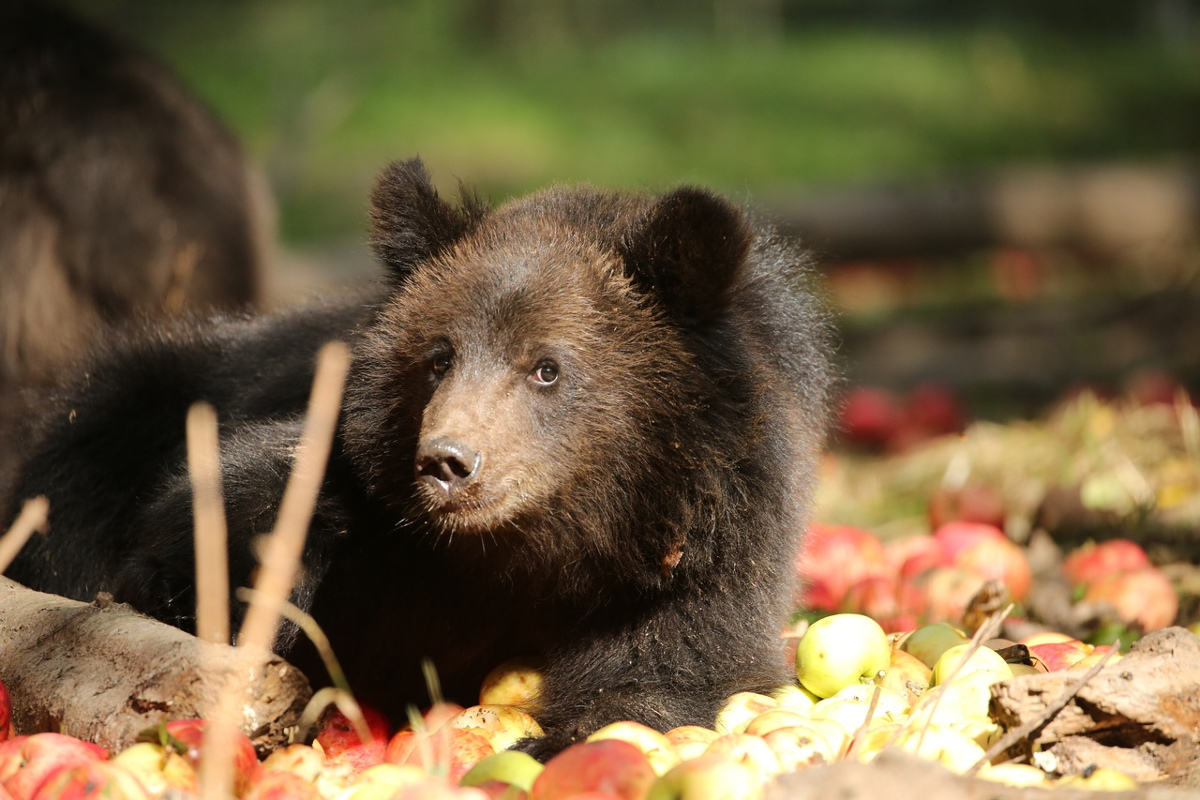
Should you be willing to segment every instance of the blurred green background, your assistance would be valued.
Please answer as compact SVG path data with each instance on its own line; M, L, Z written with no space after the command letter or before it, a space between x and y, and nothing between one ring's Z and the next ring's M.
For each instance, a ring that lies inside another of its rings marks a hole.
M266 169L280 209L282 302L377 274L365 246L367 193L381 166L391 159L422 155L440 189L453 195L460 180L494 202L560 180L651 191L687 181L709 185L760 211L815 249L840 321L841 357L849 385L872 383L902 391L930 381L953 386L979 415L1030 414L1081 382L1117 390L1148 370L1161 370L1200 390L1200 63L1200 0L341 0L68 0L75 9L156 52L227 120Z
M1200 6L1191 0L617 0L216 0L76 0L71 6L144 44L168 62L228 120L267 167L281 207L284 240L299 243L361 234L366 193L378 168L389 159L421 154L441 186L452 188L460 178L495 200L555 181L584 181L619 187L658 188L684 181L706 183L749 201L849 182L938 177L1014 162L1178 158L1193 155L1200 130Z

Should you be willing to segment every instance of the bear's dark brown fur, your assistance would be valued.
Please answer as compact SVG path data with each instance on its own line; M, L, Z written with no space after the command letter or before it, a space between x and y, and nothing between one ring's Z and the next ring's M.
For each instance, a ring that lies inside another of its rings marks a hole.
M259 299L264 248L271 235L271 208L262 180L256 179L232 134L161 64L134 47L48 4L15 0L0 8L0 420L16 382L45 379L101 329L139 314L160 314L186 308L242 307Z
M406 703L426 700L419 659L432 657L448 697L470 704L486 671L507 657L534 652L547 659L542 738L524 747L544 757L610 722L628 717L664 730L686 723L711 724L721 701L736 690L768 690L787 679L779 641L815 475L829 382L825 316L807 288L804 258L714 195L689 187L658 197L559 187L491 210L469 198L457 209L436 196L419 161L390 166L373 196L374 245L390 281L378 300L261 319L210 321L171 331L159 328L102 354L60 393L30 438L37 443L7 504L10 519L20 497L49 494L52 529L14 564L13 578L84 599L102 588L161 618L187 626L192 612L190 496L184 471L183 420L189 402L204 397L219 408L235 586L253 569L253 538L270 528L290 462L315 348L324 337L344 337L354 352L340 429L309 540L304 577L293 598L321 621L360 696L396 718ZM307 667L311 658L285 634L277 645Z

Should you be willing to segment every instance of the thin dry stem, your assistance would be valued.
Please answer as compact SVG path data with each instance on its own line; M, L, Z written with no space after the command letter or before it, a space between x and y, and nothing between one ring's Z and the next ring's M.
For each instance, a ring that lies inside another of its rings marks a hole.
M0 540L0 574L5 571L35 531L45 531L49 508L49 501L43 495L25 501L20 513L8 531Z
M196 628L198 638L208 642L228 643L230 634L229 617L229 584L226 522L220 484L219 436L217 414L211 405L200 401L190 408L187 419L187 456L193 495L194 532L196 563Z
M231 794L233 739L238 727L238 713L253 674L267 657L280 621L280 608L291 592L337 424L345 378L349 367L349 350L343 342L331 342L320 350L302 438L282 501L274 530L267 543L255 588L265 601L251 603L238 637L238 653L206 735L200 778L202 797L206 800L222 800Z

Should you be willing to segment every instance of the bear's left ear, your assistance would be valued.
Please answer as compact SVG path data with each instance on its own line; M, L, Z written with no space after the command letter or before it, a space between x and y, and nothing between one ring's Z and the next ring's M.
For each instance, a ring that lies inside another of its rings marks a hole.
M655 295L677 316L690 321L702 321L720 312L727 304L727 291L734 282L752 243L753 233L742 213L726 200L702 189L683 187L659 198L621 242L619 249L635 285Z
M421 160L415 158L407 161L391 163L382 173L372 194L370 214L372 224L371 245L376 254L395 277L402 279L417 264L446 252L477 225L486 213L486 206L476 197L464 191L461 208L453 206L438 195Z

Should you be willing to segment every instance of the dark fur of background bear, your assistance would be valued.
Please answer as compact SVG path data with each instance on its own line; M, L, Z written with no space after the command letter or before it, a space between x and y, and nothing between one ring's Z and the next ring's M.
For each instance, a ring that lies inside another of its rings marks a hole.
M271 206L261 179L256 179L232 134L167 68L131 45L100 31L59 9L41 3L12 0L0 6L0 422L19 382L43 380L101 329L140 314L162 314L189 308L241 307L259 300L264 247L271 237Z
M558 187L492 210L468 197L455 208L436 195L419 161L390 166L373 194L373 242L391 283L379 298L264 318L224 319L149 331L97 355L54 397L28 437L35 445L4 512L12 519L20 499L43 492L51 499L51 534L33 539L10 576L34 587L88 600L102 588L162 619L187 627L193 614L190 493L185 472L184 417L190 402L204 398L219 408L234 585L245 582L254 564L253 539L270 530L290 464L318 345L337 336L352 344L353 360L340 427L305 555L304 576L293 598L323 624L358 696L401 720L405 703L427 701L418 660L431 656L449 698L472 704L485 671L511 656L536 652L547 659L542 739L525 746L543 758L611 721L633 718L663 730L686 723L710 725L723 699L737 690L769 690L788 679L778 636L788 610L796 554L811 500L829 386L826 318L807 287L804 258L706 191L685 188L657 197ZM305 651L284 634L277 647L310 668Z

